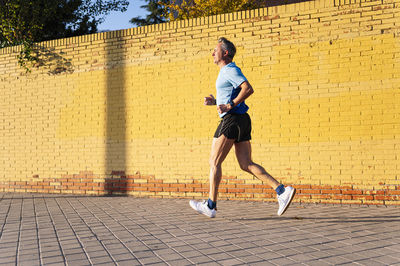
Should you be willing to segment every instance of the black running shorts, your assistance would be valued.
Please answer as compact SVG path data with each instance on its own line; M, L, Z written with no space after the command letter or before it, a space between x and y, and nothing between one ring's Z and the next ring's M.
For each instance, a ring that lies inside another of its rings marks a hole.
M244 114L226 114L222 119L216 131L215 130L214 138L219 138L222 134L229 139L235 139L236 143L244 141L248 141L251 140L251 120L249 115L246 113Z

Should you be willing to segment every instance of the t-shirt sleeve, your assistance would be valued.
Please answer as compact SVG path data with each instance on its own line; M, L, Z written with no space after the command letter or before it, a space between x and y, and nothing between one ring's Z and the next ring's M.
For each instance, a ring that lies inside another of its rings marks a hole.
M228 70L227 77L228 80L232 85L235 89L240 86L243 82L247 80L245 76L244 76L242 72L239 68L235 67Z

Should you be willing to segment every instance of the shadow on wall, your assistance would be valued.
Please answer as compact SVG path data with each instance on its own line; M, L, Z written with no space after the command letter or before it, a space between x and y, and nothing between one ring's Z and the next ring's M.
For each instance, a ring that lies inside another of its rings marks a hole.
M37 60L33 67L43 67L48 69L48 75L56 75L64 73L73 73L74 69L70 59L67 59L63 56L67 53L61 51L60 53L55 52L55 48L49 48L41 46L36 46L35 51L37 55Z
M106 100L106 134L105 138L106 142L105 161L106 167L105 192L109 195L117 194L118 195L123 195L127 193L126 162L126 148L125 141L126 129L125 90L124 86L125 82L125 71L124 67L121 63L124 56L124 50L121 46L120 41L118 38L105 38L105 64L107 93Z

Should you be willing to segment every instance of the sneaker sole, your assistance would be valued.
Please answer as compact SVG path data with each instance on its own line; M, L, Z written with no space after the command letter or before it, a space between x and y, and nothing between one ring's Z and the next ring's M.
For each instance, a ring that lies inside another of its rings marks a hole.
M296 189L294 187L293 190L291 194L290 193L290 198L288 203L284 209L283 209L282 213L277 216L279 216L283 215L286 211L290 205L296 193Z

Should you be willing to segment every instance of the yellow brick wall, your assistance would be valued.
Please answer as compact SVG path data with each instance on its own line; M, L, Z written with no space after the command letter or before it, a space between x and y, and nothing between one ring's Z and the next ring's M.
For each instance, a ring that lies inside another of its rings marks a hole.
M203 97L215 91L215 82L219 69L213 63L211 54L219 36L225 36L236 44L238 52L234 60L254 87L255 93L247 101L253 122L253 158L280 181L298 188L297 201L311 202L382 204L399 204L400 194L400 73L400 0L371 1L321 0L248 11L45 42L38 44L42 61L27 74L18 65L16 57L21 47L0 49L0 190L5 191L97 194L122 193L139 196L168 197L203 197L207 196L208 160L212 135L219 121L215 107L203 107ZM223 166L224 179L220 197L233 199L273 200L274 194L265 184L241 171L232 151Z

